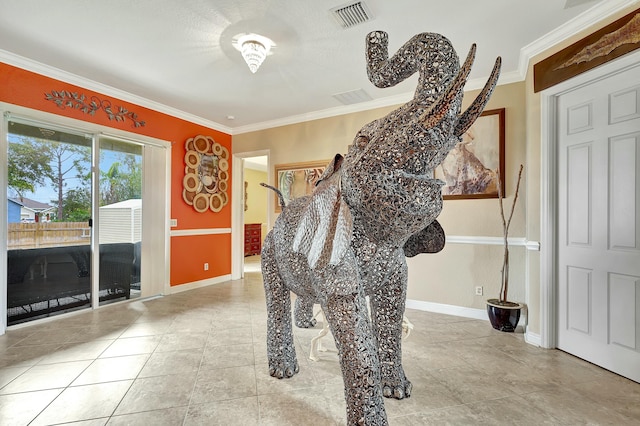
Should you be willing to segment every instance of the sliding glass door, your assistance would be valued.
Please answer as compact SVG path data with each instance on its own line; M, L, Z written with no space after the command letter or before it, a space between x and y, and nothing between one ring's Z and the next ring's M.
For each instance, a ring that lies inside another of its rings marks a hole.
M143 166L144 145L101 134L88 134L22 119L14 118L7 121L8 196L7 237L7 326L63 313L161 292L156 289L142 290Z
M97 231L99 243L99 273L100 305L123 298L139 297L141 293L141 281L140 277L141 265L142 221L142 160L143 146L108 137L100 136L99 141L99 213L98 218L99 225Z
M7 258L7 324L10 325L63 312L91 307L91 264L92 136L60 129L54 127L15 120L10 120L7 127L8 189Z

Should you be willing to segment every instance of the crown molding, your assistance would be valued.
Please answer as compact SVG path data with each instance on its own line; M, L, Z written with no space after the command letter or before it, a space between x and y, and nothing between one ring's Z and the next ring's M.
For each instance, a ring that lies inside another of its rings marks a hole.
M219 131L229 134L233 133L231 128L189 113L130 93L77 75L7 51L0 49L0 61L7 64L71 84L108 96L156 111Z
M0 61L33 72L128 102L163 113L231 135L235 135L304 122L402 104L412 99L413 92L381 98L371 101L351 105L334 107L322 110L232 128L221 124L95 81L0 49ZM537 55L572 36L606 18L635 4L640 4L640 0L608 0L598 4L526 46L520 50L518 70L500 75L499 86L525 80L530 60ZM465 90L479 90L485 84L486 79L470 79L465 86Z
M410 101L414 97L414 92L408 92L400 94L377 99L370 101L344 106L340 106L312 112L286 117L281 119L271 120L234 128L233 134L235 135L288 125L297 124L308 121L327 118L370 110L385 107L403 104ZM525 80L519 73L513 72L501 74L497 85L508 84ZM465 91L481 89L488 80L485 78L475 78L467 81L465 85Z
M640 0L607 0L603 1L538 39L522 48L520 52L518 71L524 81L526 76L530 60L537 55L549 49L568 38L614 14L635 4L640 4Z

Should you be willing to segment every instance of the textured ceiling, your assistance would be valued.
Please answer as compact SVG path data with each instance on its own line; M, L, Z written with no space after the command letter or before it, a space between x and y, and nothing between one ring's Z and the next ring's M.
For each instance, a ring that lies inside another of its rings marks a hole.
M389 32L391 54L417 32L440 32L449 38L462 58L473 42L479 46L468 86L482 86L497 55L504 57L501 83L522 80L521 52L560 27L577 31L587 15L592 21L635 1L625 0L571 0L567 9L563 0L438 0L365 0L374 16L373 20L349 29L340 28L329 11L345 1L291 0L118 0L102 1L56 0L2 0L0 12L0 60L11 63L40 63L88 80L117 89L125 100L148 100L150 104L167 106L211 123L217 128L235 133L391 103L408 98L415 88L415 77L393 88L377 89L367 80L364 57L364 38L369 31L380 29ZM277 45L256 74L252 74L231 42L235 35L252 31L271 38ZM331 95L362 88L374 101L345 107Z

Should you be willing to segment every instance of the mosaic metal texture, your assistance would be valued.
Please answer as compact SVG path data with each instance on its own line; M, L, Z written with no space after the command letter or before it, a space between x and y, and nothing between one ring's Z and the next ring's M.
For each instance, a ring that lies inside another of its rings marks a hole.
M383 396L401 399L411 396L412 386L402 368L401 335L407 285L407 265L405 256L413 256L423 252L437 252L444 247L444 232L436 220L442 208L441 181L433 178L433 169L441 162L483 110L497 81L501 62L499 57L484 88L468 109L461 114L462 92L476 52L474 44L462 67L450 42L440 34L422 33L413 37L390 59L387 51L388 35L376 30L366 38L367 71L370 79L377 87L390 87L419 72L419 81L414 99L387 115L364 126L357 134L345 157L338 154L327 167L312 195L296 199L285 208L266 238L262 252L262 267L268 314L267 346L270 375L279 378L289 378L299 370L292 335L290 290L297 295L294 317L297 327L315 326L312 310L314 302L321 305L337 345L344 381L348 424L387 425ZM365 296L370 296L370 319Z

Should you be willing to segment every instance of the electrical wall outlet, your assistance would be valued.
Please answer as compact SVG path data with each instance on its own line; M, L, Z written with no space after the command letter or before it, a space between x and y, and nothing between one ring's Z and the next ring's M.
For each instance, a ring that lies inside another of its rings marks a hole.
M177 227L177 219L171 219L170 222L170 226L173 227Z
M483 287L481 286L476 286L475 289L475 295L482 296L483 294Z
M209 264L208 263L204 263L204 270L207 271L208 271L209 267Z

